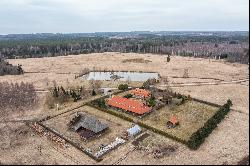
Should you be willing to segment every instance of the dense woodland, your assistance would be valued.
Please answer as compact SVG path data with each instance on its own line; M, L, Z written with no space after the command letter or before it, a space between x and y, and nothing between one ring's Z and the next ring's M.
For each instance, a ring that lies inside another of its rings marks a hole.
M0 57L15 59L13 58L47 57L60 56L72 54L74 55L91 53L114 52L120 52L127 53L131 52L138 53L148 53L168 55L190 56L197 57L222 58L232 62L249 63L249 39L248 35L218 36L211 36L187 35L189 36L181 35L162 35L142 34L131 37L114 37L116 36L109 37L105 36L81 37L66 35L61 35L50 37L38 38L34 37L30 37L26 39L10 39L0 40Z

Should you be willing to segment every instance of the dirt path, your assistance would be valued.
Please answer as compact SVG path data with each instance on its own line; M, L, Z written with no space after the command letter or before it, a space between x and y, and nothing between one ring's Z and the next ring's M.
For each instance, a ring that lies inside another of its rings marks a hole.
M127 158L129 155L130 154L135 151L137 147L135 147L128 152L122 157L120 158L114 163L111 165L117 165Z
M191 86L200 86L215 85L230 84L238 84L243 83L249 81L249 79L242 79L244 80L239 80L225 81L209 82L198 82L182 83L176 83L169 86L171 87L176 87ZM167 85L159 85L159 87L165 87L169 85Z

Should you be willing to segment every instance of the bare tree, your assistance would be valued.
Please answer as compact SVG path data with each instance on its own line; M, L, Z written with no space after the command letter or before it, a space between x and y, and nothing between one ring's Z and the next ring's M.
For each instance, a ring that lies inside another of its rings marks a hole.
M184 78L189 78L189 70L188 69L184 69L183 79Z
M57 82L54 80L52 81L53 87L57 87Z
M0 110L6 110L4 111L10 110L15 111L20 110L18 111L31 109L33 108L37 105L38 101L38 97L36 93L35 88L33 85L34 84L20 82L20 84L16 83L15 84L6 82L2 82L4 83L0 83Z
M96 90L101 88L102 82L103 81L91 79L89 82L91 88Z
M166 89L168 92L172 92L172 88L170 86L169 79L166 75L165 77L162 77L161 79L166 88Z
M128 77L126 81L128 85L131 83L131 79L128 75Z

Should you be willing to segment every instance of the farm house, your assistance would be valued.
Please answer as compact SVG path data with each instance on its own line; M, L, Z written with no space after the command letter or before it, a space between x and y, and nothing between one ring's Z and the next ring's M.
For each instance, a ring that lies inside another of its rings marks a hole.
M121 97L117 96L115 96L107 100L107 105L109 105L109 106L124 110L125 111L127 111L136 115L142 115L147 113L151 111L151 108L138 101Z

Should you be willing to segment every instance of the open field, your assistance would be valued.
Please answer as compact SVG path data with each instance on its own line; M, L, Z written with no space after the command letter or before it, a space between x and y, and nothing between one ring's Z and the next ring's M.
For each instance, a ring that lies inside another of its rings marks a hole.
M0 77L0 81L21 82L21 81L28 82L33 82L38 90L46 90L53 85L52 81L56 81L59 85L78 84L89 86L87 81L82 81L79 77L76 81L73 77L86 67L90 69L101 70L128 71L134 71L157 72L162 76L168 76L171 84L173 85L181 83L206 82L212 82L220 80L224 81L228 81L244 79L249 79L248 65L233 63L229 63L221 61L198 58L183 57L175 56L172 57L170 62L166 64L166 56L147 54L138 54L130 53L126 54L122 53L106 53L100 54L94 53L96 54L89 54L85 55L41 58L19 59L9 60L9 62L16 65L21 63L26 73L24 75L16 76L6 76ZM216 103L220 103L225 101L224 94L230 94L229 96L233 101L233 103L238 103L239 98L243 95L245 99L248 92L248 84L243 83L241 84L234 84L222 85L227 88L217 88L224 93L213 95L208 95L212 98L216 98ZM153 61L146 64L144 63L123 63L124 60L130 59L134 59L137 58ZM198 92L203 90L207 90L209 86L186 87L194 90ZM241 106L236 106L249 111L248 102L248 97L244 103L240 103ZM120 82L104 82L102 86L109 86L116 87ZM189 69L189 78L184 79L183 77L184 69ZM236 96L234 92L235 89L240 89L241 95ZM190 96L194 93L189 90ZM212 93L218 90L210 91ZM204 95L204 93L200 93L200 95ZM182 88L178 87L177 90ZM216 88L217 86L211 86Z
M0 129L1 133L0 137L1 142L0 151L1 151L0 156L0 160L2 164L25 164L23 165L30 164L60 164L62 165L66 163L69 164L83 164L87 162L89 163L93 163L91 159L87 156L83 155L79 155L79 152L75 149L70 147L66 150L60 148L56 145L49 141L45 138L37 135L27 126L22 123L7 123L5 124L0 124ZM8 127L8 131L4 130ZM73 152L74 156L70 156ZM4 137L8 137L5 140Z
M93 54L74 56L45 58L39 59L17 59L9 60L13 65L22 64L24 69L28 73L18 76L4 76L0 77L0 82L4 81L13 82L33 82L39 93L41 100L40 106L35 110L26 112L22 115L14 115L7 118L8 121L37 118L40 119L48 114L54 115L58 113L53 111L44 111L43 106L43 99L49 86L53 86L52 80L55 80L59 85L76 84L81 84L88 85L88 81L83 81L79 78L75 80L75 75L86 67L91 69L102 70L107 69L117 71L123 70L134 71L157 72L162 76L168 76L170 81L170 85L177 85L183 83L188 83L226 81L249 79L248 65L233 63L226 63L222 61L210 60L206 59L172 56L170 62L166 64L166 56L147 54L137 54L131 53L127 54L119 53L104 53L100 54ZM168 145L179 145L175 153L160 159L156 159L145 151L132 150L135 148L130 143L117 149L105 158L100 164L205 164L235 164L245 157L249 155L249 81L242 83L222 84L214 85L192 86L173 87L173 90L200 99L219 104L224 104L229 97L233 103L233 110L228 115L210 135L197 151L192 151L183 145L169 139L156 134L152 135L146 139L152 141L151 145L158 142ZM98 164L84 154L73 148L69 151L65 152L60 149L55 149L56 145L52 145L50 141L33 134L30 129L26 129L30 132L24 137L17 137L19 146L15 146L0 150L0 163L6 164L15 163L42 164L40 163L51 164L57 163L62 164ZM1 128L8 124L18 131L20 126L26 127L23 123L15 122L6 123L1 120ZM143 63L123 63L123 60L139 58L153 62ZM102 86L111 86L116 87L119 83L105 82ZM189 69L189 78L182 78L185 68ZM38 145L43 147L42 154L37 150ZM72 107L80 103L72 103ZM119 123L127 123L118 119ZM63 112L66 108L59 111ZM108 117L103 118L108 120Z

